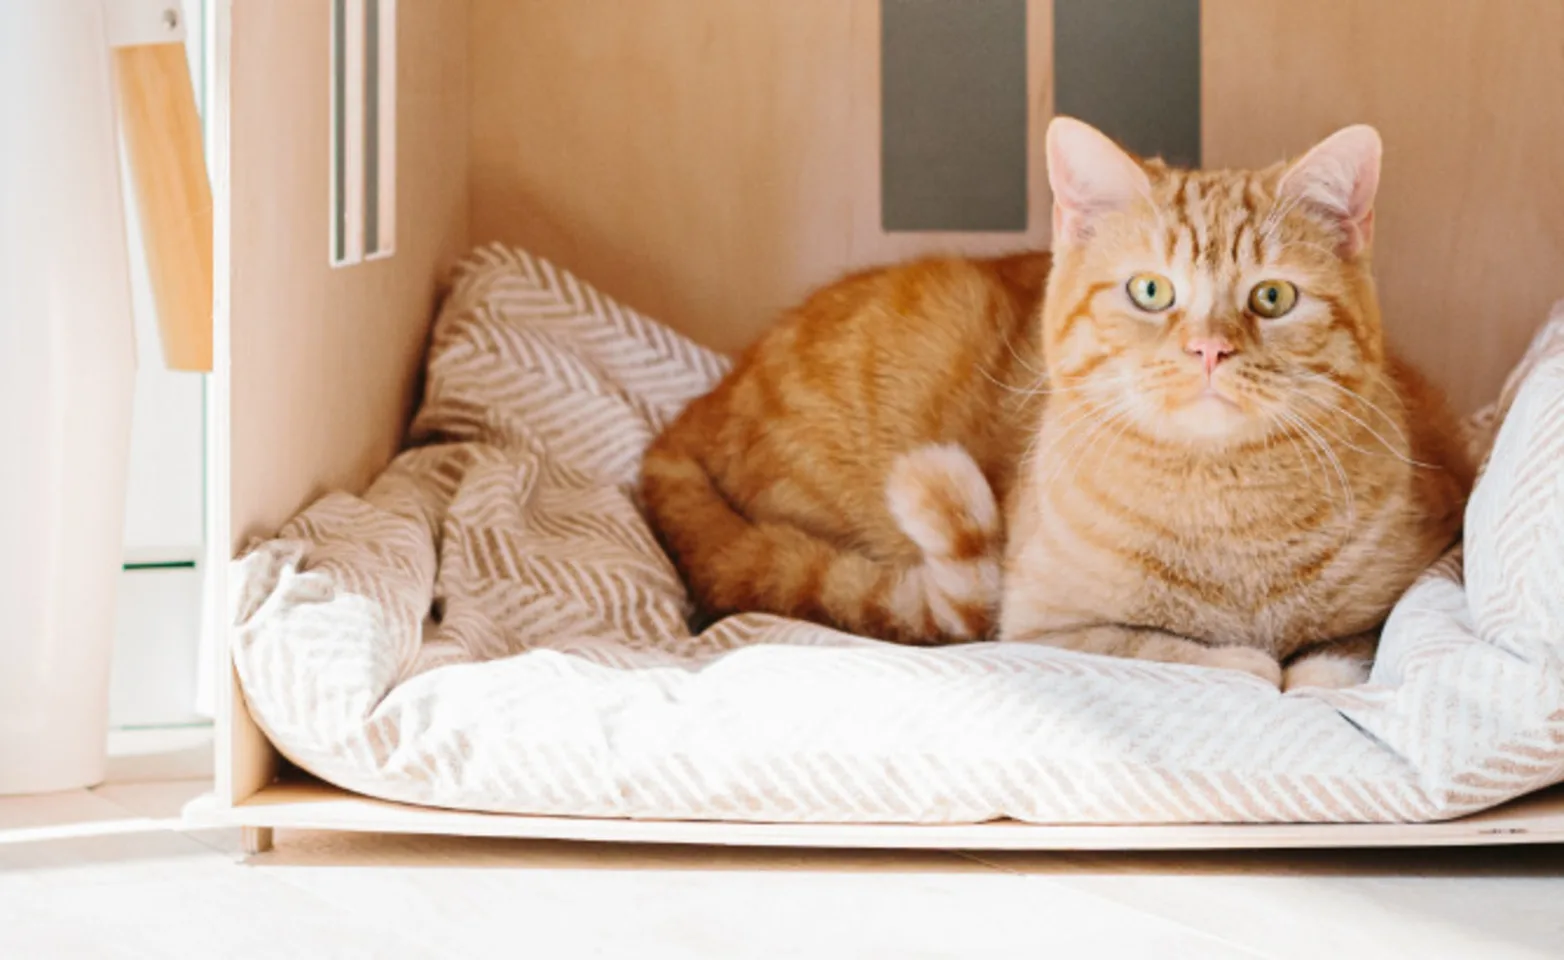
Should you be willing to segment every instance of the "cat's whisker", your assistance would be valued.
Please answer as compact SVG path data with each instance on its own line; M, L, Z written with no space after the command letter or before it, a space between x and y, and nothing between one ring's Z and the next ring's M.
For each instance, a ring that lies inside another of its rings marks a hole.
M1337 431L1330 429L1324 424L1318 421L1310 421L1316 428L1336 442L1347 449L1363 455L1383 459L1388 459L1382 452L1365 448L1354 443ZM1326 407L1323 412L1329 414L1342 412L1335 408ZM1315 398L1306 398L1312 400Z
M1278 411L1278 416L1289 429L1283 434L1299 453L1301 462L1306 451L1321 470L1320 480L1328 497L1331 492L1331 482L1328 472L1328 467L1315 445L1310 442L1294 416L1284 411ZM1305 464L1308 475L1312 484L1314 472ZM1301 446L1299 442L1300 437L1305 441Z
M1291 430L1281 434L1293 448L1298 457L1301 466L1312 486L1314 476L1314 472L1305 456L1305 448L1300 444L1296 435ZM1323 471L1323 462L1319 460L1318 455L1315 453L1315 461L1320 464ZM1267 436L1267 447L1269 450L1270 437Z
M1045 484L1050 485L1066 473L1075 465L1084 465L1088 454L1094 449L1108 428L1124 416L1124 411L1115 405L1096 417L1078 437L1071 447L1061 452Z
M1320 383L1345 394L1379 415L1397 435L1404 445L1410 446L1410 441L1399 423L1384 410L1357 391L1351 389L1329 377L1301 369L1295 371L1296 376L1307 381Z
M1367 449L1353 443L1338 430L1332 428L1336 424L1331 424L1319 417L1313 417L1300 409L1297 413L1298 417L1307 423L1323 437L1333 442L1333 445L1342 447L1364 455L1384 458L1384 454L1377 451ZM1320 412L1326 415L1337 412L1334 408L1326 408Z
M1087 399L1083 399L1078 407L1067 406L1052 415L1060 417L1063 425L1042 453L1047 454L1078 427L1099 413L1101 408ZM1036 463L1039 455L1037 447L1047 431L1040 429L1032 431L1025 451L1020 462L1029 466ZM1044 395L1062 391L1038 391Z
M1313 472L1304 456L1304 447L1299 445L1296 423L1283 405L1283 397L1252 377L1244 377L1259 400L1265 403L1290 429L1281 432L1280 436L1287 440L1298 456L1300 464L1312 485L1313 479ZM1310 448L1309 452L1313 454L1314 460L1324 470L1325 464L1316 451ZM1266 436L1266 447L1268 451L1271 447L1271 439L1277 434L1271 433ZM1329 487L1329 478L1322 473L1322 478L1328 491Z
M1041 430L1034 431L1022 462L1029 467L1036 464L1040 456L1051 452L1067 437L1083 423L1088 421L1097 414L1099 408L1084 403L1081 411L1064 423L1058 433L1051 437L1046 447L1040 453L1036 447L1047 431ZM1066 415L1075 411L1065 410Z
M1328 458L1341 484L1347 509L1347 520L1349 524L1355 522L1355 498L1345 469L1334 449L1311 421L1296 410L1287 414L1300 429L1304 430Z
M1055 463L1048 479L1042 486L1046 487L1059 472L1058 463L1066 462L1070 454L1089 438L1100 424L1115 415L1117 404L1107 407L1083 404L1083 409L1049 440L1048 445L1040 452L1032 451L1029 462L1034 465L1049 462ZM1050 456L1055 457L1052 461L1047 461ZM1069 446L1064 445L1073 438Z
M1259 241L1262 246L1272 241L1285 222L1286 218L1304 200L1301 191L1287 199L1285 203L1279 201L1274 203L1260 234Z
M1005 383L996 378L986 367L978 366L977 371L986 379L1001 389L1016 394L1029 397L1039 395L1049 391L1039 391L1033 387L1019 387ZM1042 376L1035 383L1045 382Z
M1007 350L1020 366L1033 373L1040 379L1047 379L1047 374L1045 370L1040 370L1019 354L1015 348L1014 342L1010 337L1006 337L1003 342Z
M1409 458L1369 423L1340 405L1331 403L1302 390L1282 388L1282 394L1267 396L1273 406L1281 404L1284 399L1307 401L1318 406L1323 414L1343 416L1355 423L1375 439L1392 458L1417 468L1440 469L1438 466ZM1377 412L1392 428L1406 446L1410 444L1400 426L1382 409L1357 393L1326 377L1299 370L1294 373L1300 379L1321 382L1347 394ZM1351 442L1349 438L1336 431L1331 430L1323 423L1310 418L1310 424L1348 449L1368 456L1384 458L1386 453L1368 449ZM1254 378L1245 378L1255 387L1262 387Z
M1039 429L1031 432L1026 448L1021 457L1020 462L1028 470L1036 461L1038 454L1038 444L1045 434L1045 430ZM1090 414L1093 408L1086 404L1085 413L1079 413L1071 420L1067 421L1062 429L1062 433L1066 434L1073 429L1082 419ZM1043 452L1047 452L1059 441L1056 436ZM1066 416L1071 411L1065 410Z
M1124 423L1114 437L1120 437L1130 422L1130 415L1134 412L1121 400L1116 400L1114 404L1105 411L1105 415L1096 417L1085 435L1059 457L1059 461L1042 484L1043 489L1048 489L1074 465L1084 466L1087 457L1107 430L1122 419Z
M1372 436L1393 458L1410 466L1425 469L1441 469L1436 465L1413 459L1407 456L1393 445L1367 422L1344 408L1327 402L1302 391L1293 391L1290 396L1316 404L1326 411L1344 416L1351 420ZM1368 450L1350 443L1344 438L1337 435L1337 439L1351 449L1369 456L1385 456L1378 451Z
M1272 239L1275 231L1279 229L1286 216L1300 203L1304 195L1301 191L1289 196L1283 203L1283 198L1279 197L1274 201L1260 230L1260 240L1262 244Z
M1133 411L1127 411L1126 415L1121 418L1122 421L1118 429L1110 439L1108 444L1102 453L1104 458L1108 457L1115 449L1129 428L1134 424Z

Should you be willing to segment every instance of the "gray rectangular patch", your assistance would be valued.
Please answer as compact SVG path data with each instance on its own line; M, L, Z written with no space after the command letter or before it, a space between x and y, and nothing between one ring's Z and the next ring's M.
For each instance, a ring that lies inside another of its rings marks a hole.
M1028 100L1026 0L881 0L882 46L882 227L887 231L1024 231L1028 227Z
M1179 166L1198 166L1201 160L1200 65L1200 0L1054 0L1054 53L1055 113L1089 122L1130 149L1145 156L1160 156Z

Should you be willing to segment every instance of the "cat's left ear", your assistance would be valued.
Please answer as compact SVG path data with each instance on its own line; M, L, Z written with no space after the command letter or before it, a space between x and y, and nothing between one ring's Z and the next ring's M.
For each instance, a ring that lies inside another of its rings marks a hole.
M1282 177L1278 190L1280 198L1295 198L1307 204L1336 224L1340 232L1339 254L1345 258L1355 257L1373 243L1374 203L1379 181L1382 147L1380 136L1372 126L1354 125L1343 129L1325 139L1292 165Z

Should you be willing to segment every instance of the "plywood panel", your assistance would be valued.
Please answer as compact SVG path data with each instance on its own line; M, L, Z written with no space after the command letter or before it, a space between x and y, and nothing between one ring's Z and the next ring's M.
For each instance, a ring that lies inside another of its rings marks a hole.
M1564 843L1564 790L1553 788L1479 814L1452 821L1409 824L1185 824L1154 825L1034 825L1005 820L978 824L870 824L701 822L506 815L426 808L371 799L313 781L275 783L238 806L225 808L199 798L185 808L185 817L193 822L283 829L357 831L608 842L799 848L995 850L1181 850L1428 847Z
M1299 151L1340 125L1362 121L1378 125L1386 144L1381 197L1377 213L1376 257L1387 326L1395 346L1445 385L1460 408L1471 409L1492 398L1552 301L1564 296L1564 5L1556 0L1506 0L1502 3L1443 0L1205 0L1203 12L1204 154L1208 166L1260 165Z
M879 227L879 0L635 0L473 0L470 41L472 218L473 240L518 243L565 265L618 298L722 350L746 345L786 305L846 268L934 249L973 250L1009 249L1046 240L1049 198L1040 168L1031 179L1029 231L994 235L886 234ZM1049 99L1050 0L1029 0L1033 160L1037 166Z
M329 6L314 0L234 0L231 79L231 437L233 547L250 535L266 534L325 489L360 490L397 449L411 405L440 274L467 244L466 0L420 0L399 5L398 250L389 259L336 269L329 267Z
M228 656L225 560L252 537L266 535L327 489L360 490L395 453L410 411L440 276L467 245L467 0L421 0L399 4L398 83L398 249L389 259L338 269L329 268L329 5L313 0L220 0L217 9L214 187L217 209L215 246L215 370L208 396L208 475L211 620L218 734L217 791L224 802L238 802L262 787L276 771L276 754L249 716Z

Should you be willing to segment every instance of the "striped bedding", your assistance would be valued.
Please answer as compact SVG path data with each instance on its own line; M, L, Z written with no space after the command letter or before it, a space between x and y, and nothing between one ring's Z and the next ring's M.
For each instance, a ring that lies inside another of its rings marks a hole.
M908 650L773 616L741 615L692 636L685 593L631 499L639 453L661 425L723 373L726 362L527 253L492 246L465 262L434 329L425 402L412 428L412 444L362 496L330 494L234 562L234 658L251 713L285 756L329 782L379 798L480 811L612 817L814 822L973 822L1001 818L1053 823L1429 821L1477 811L1564 778L1564 303L1493 407L1473 422L1476 444L1497 436L1469 511L1465 543L1426 573L1393 612L1370 684L1349 691L1280 693L1244 675L1003 644Z

